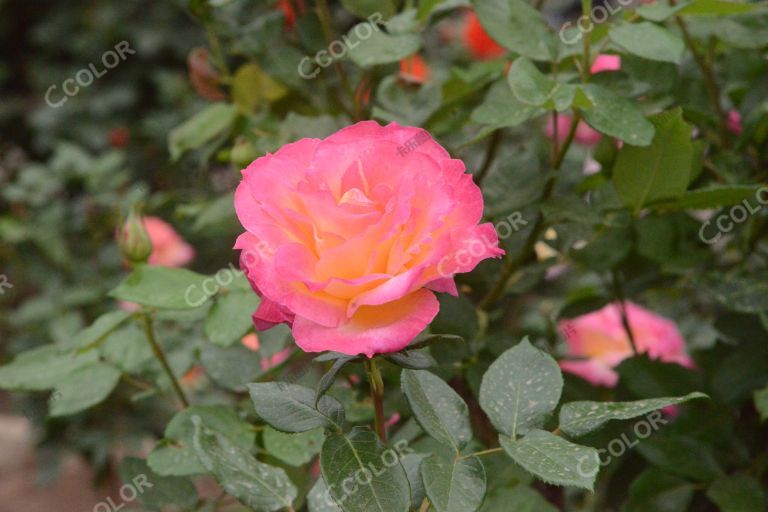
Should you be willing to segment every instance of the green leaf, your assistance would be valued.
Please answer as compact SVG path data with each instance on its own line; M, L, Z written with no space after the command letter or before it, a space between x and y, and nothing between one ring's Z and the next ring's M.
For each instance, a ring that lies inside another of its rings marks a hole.
M394 450L385 448L374 432L368 428L354 427L349 434L337 432L327 438L322 448L320 461L323 478L329 487L332 496L344 512L407 512L410 507L409 485L406 474Z
M342 511L330 495L324 480L321 475L317 480L308 494L307 497L309 512L342 512Z
M315 408L321 398L330 388L335 380L338 373L344 365L358 358L355 356L351 356L344 354L340 354L338 358L335 359L332 366L321 378L316 388L315 395Z
M292 434L284 433L267 426L262 433L264 446L268 453L279 459L289 465L298 467L310 462L315 455L319 453L322 445L325 438L323 429L316 429L300 433Z
M657 201L647 205L650 208L658 210L668 210L675 211L693 209L709 209L733 205L755 197L758 187L751 185L717 185L709 187L686 192L681 196L674 199Z
M725 0L693 0L685 5L678 13L682 15L711 16L722 16L742 14L751 12L757 9L761 9L765 7L764 5Z
M421 468L423 461L428 455L420 453L409 453L401 457L400 461L406 472L410 488L411 496L411 508L418 509L426 496L426 492L421 474Z
M711 484L707 491L707 495L711 501L716 504L721 512L740 512L764 510L766 505L763 490L759 481L747 474L742 473L722 477Z
M541 73L531 61L524 57L520 57L514 61L507 76L508 82L515 96L524 103L550 110L554 109L561 112L571 107L578 93L582 101L579 102L581 107L586 108L591 107L591 102L585 98L578 86L561 83Z
M296 488L290 480L283 469L264 464L253 457L249 452L239 449L224 435L206 428L200 416L193 416L192 420L195 427L194 444L195 451L206 470L212 473L224 490L245 505L255 509L270 512L280 510L291 506L298 493Z
M417 52L421 47L422 42L420 36L416 34L388 34L375 24L365 22L354 26L347 34L346 38L349 57L360 67L368 67L396 62ZM364 38L369 33L370 37Z
M521 0L474 0L473 3L479 19L482 25L491 37L504 47L517 53L535 60L546 61L552 60L555 55L556 41L540 12Z
M439 377L425 370L406 370L401 372L401 387L416 418L426 433L445 445L451 446L457 454L465 446L472 436L468 407L462 398L444 381Z
M616 94L609 89L595 84L587 84L580 86L586 96L593 104L593 108L584 111L584 119L592 127L601 132L619 139L629 144L640 146L646 146L652 142L654 134L654 125L645 118L642 112L634 102Z
M130 486L137 496L137 500L144 505L155 510L160 510L166 507L180 507L186 510L192 510L198 502L198 493L193 483L188 478L174 477L165 477L155 474L148 466L145 460L133 457L126 457L120 461L118 471L125 486Z
M315 391L302 386L280 382L253 383L248 386L254 405L256 413L266 422L278 430L291 433L302 432L322 427L339 431L344 422L344 410L341 404L335 399L327 395L323 396L315 408Z
M496 512L502 510L507 510L517 512L558 512L559 510L551 504L540 494L523 483L517 483L512 489L500 488L489 494L480 512Z
M744 277L732 276L721 276L714 279L714 283L710 286L710 290L716 300L731 310L746 313L759 313L768 310L768 281L764 275L752 275Z
M768 417L768 385L766 387L760 390L754 392L754 399L755 407L760 415L761 421L765 421Z
M658 1L651 4L644 4L637 7L635 11L639 15L648 20L656 22L661 22L666 20L685 7L685 2L674 6Z
M109 334L100 347L99 352L104 360L115 365L125 373L140 373L154 358L154 354L143 330L136 325L130 324Z
M57 345L48 345L21 353L12 363L0 367L0 388L9 390L24 391L42 391L54 388L68 376L76 371L97 361L99 355L94 351L89 351L79 355L72 352L63 351Z
M242 420L232 408L226 406L214 405L212 406L192 406L176 414L166 427L163 440L157 445L148 458L148 462L153 471L161 475L191 476L205 473L205 469L200 462L194 450L193 442L195 429L192 420L193 415L200 417L209 429L214 429L223 435L227 436L231 444L240 451L249 452L254 445L255 433L249 424Z
M436 366L438 364L431 355L425 351L413 350L403 350L400 352L388 354L384 357L394 364L404 368L416 370L421 370Z
M245 391L248 385L263 374L262 361L260 355L239 343L226 347L221 347L217 345L209 344L203 345L200 356L200 360L207 374L218 384L230 390L240 392Z
M492 86L481 104L471 113L472 122L487 125L494 128L517 126L528 120L545 113L544 109L523 103L514 96L506 80L500 80Z
M221 134L230 130L238 116L238 109L233 105L222 103L215 103L208 106L203 110L174 129L169 136L169 150L172 160L176 161L186 151L199 148Z
M561 431L570 436L579 437L600 427L611 420L622 420L634 418L665 407L681 403L697 398L709 398L704 393L694 392L682 397L667 397L626 402L598 402L582 401L566 403L561 409L559 415L559 427Z
M628 387L636 396L646 398L669 396L682 396L704 388L700 374L675 363L667 363L649 358L645 353L622 361L616 369L620 376L620 382Z
M287 94L287 89L262 70L261 67L253 63L246 63L238 68L232 79L232 84L231 93L233 102L246 112L254 109L263 102L273 102L278 100Z
M483 501L486 489L486 479L484 467L478 457L458 458L450 453L444 453L438 450L421 463L421 473L427 495L433 507L439 512L473 512L479 509Z
M718 462L711 446L691 437L684 437L680 435L666 435L662 432L645 440L637 446L637 451L651 464L679 476L702 482L710 482L723 475L723 470Z
M87 349L97 345L105 339L115 329L132 316L132 312L120 310L107 313L96 319L93 324L79 332L75 338L73 345L82 349Z
M221 294L217 297L216 301L209 311L204 326L206 335L214 343L221 346L228 346L238 341L245 335L252 325L251 317L258 306L260 301L258 296L251 291L241 292L230 291L229 293Z
M115 388L121 376L121 371L112 365L104 363L94 363L76 370L58 382L54 392L49 402L51 417L60 417L78 413L100 403L106 399Z
M134 269L116 288L109 292L109 296L118 300L134 302L147 306L166 309L192 309L200 306L210 298L203 290L203 284L210 278L186 269L157 266L143 265Z
M595 271L602 271L616 266L628 256L632 249L633 243L631 225L624 226L610 226L595 233L594 238L584 247L572 252L573 259Z
M561 438L549 432L541 430L532 430L520 440L515 441L501 434L499 441L505 451L515 462L541 480L554 485L579 487L592 491L600 464L597 449L572 443Z
M420 0L418 3L418 19L421 21L426 21L431 14L441 12L460 7L470 7L472 3L468 0Z
M681 63L685 50L684 42L676 35L665 28L653 23L645 21L637 23L626 23L615 26L609 32L609 37L612 41L625 49L630 53L649 60L669 62L676 64Z
M342 0L342 4L344 8L353 14L361 18L367 18L376 13L380 13L384 19L388 19L397 12L395 0Z
M556 361L549 355L535 348L524 338L519 344L506 351L492 363L483 377L479 397L480 404L498 431L514 438L530 430L539 428L558 404L563 384L562 376Z
M677 512L688 509L689 504L693 496L694 487L690 482L679 478L657 468L650 468L639 475L632 483L629 490L629 497L626 507L626 512L645 512L649 511L660 512Z
M626 205L637 212L647 203L681 196L687 188L693 155L693 147L690 140L692 128L682 118L681 108L661 113L650 118L657 130L650 146L640 147L627 144L620 149L613 170L613 182L617 191Z

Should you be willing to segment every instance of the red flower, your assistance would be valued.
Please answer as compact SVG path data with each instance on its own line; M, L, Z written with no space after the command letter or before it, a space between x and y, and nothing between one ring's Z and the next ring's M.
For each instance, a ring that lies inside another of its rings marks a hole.
M110 130L107 134L107 139L110 146L114 148L121 148L125 147L128 143L130 137L130 133L128 129L124 126L120 126Z
M276 8L282 11L284 15L285 19L285 30L292 30L295 28L296 18L296 12L290 1L291 0L277 0Z
M431 75L431 70L423 58L419 54L415 54L400 61L400 68L399 75L401 79L409 83L422 84L428 81Z
M505 54L508 51L490 37L483 27L474 11L469 11L465 16L465 23L463 33L464 44L469 50L475 58L483 60L496 58Z

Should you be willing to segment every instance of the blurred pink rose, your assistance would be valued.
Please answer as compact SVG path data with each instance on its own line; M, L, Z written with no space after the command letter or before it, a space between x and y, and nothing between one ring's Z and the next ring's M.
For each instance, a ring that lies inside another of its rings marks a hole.
M240 264L262 302L252 318L258 330L283 322L291 325L297 344L307 352L331 350L353 355L395 352L405 347L430 323L440 308L433 291L457 294L453 274L470 271L482 260L503 254L493 224L480 224L483 207L482 193L465 170L464 162L454 159L423 129L392 124L384 127L373 121L364 121L343 129L325 139L303 139L284 146L277 152L257 159L245 169L235 196L235 210L246 232L239 236L234 248L241 249Z
M619 303L612 303L597 311L560 322L559 326L565 337L568 348L568 356L583 359L561 361L560 365L563 370L579 376L596 385L615 386L618 381L618 375L613 369L623 360L632 355L631 345L621 322ZM644 308L628 301L626 306L629 323L637 345L638 352L647 353L650 358L693 368L693 362L685 351L685 343L675 323Z
M727 127L730 131L736 135L740 135L742 133L742 129L741 116L739 111L735 110L731 110L728 114Z
M176 232L171 225L159 218L149 216L144 218L144 224L153 246L151 254L148 261L149 264L171 267L180 267L185 265L191 261L194 257L195 253L194 249L181 238Z
M286 348L269 357L262 357L261 365L263 370L266 371L281 364L289 358L291 353L291 348ZM255 352L260 351L260 341L256 333L251 333L241 338L241 343L247 348Z
M604 71L615 71L621 69L621 57L617 55L599 54L593 63L590 70L591 74L595 74Z
M577 127L574 139L577 143L587 146L594 146L599 142L602 136L600 133L590 127L581 120ZM573 117L569 115L559 114L557 120L558 142L563 143L567 137ZM554 124L552 120L552 116L547 116L546 135L550 139L554 137Z

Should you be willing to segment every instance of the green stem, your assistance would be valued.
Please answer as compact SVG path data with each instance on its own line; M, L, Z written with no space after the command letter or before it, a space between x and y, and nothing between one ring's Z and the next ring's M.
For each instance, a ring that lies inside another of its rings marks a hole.
M331 23L331 18L327 0L317 0L317 13L327 45L329 46L334 42L335 38ZM334 67L340 79L342 86L350 98L353 104L355 104L355 96L345 71L339 60L334 59Z
M591 61L590 51L591 41L591 31L583 33L583 38L582 73L582 82L587 83L590 75ZM582 8L582 15L589 16L592 6L592 0L581 0Z
M492 165L497 153L501 140L501 129L494 131L491 135L489 141L483 163L481 165L480 169L475 177L475 181L478 187L486 176Z
M730 133L727 126L728 120L728 116L721 104L720 99L720 92L711 63L711 59L707 59L698 52L693 39L683 18L679 16L675 16L675 21L679 28L683 36L684 42L691 52L695 62L700 69L705 79L705 85L711 102L718 116L719 120L720 134L724 148L730 148ZM673 0L669 3L674 6L676 2Z
M504 448L498 447L494 448L488 449L476 452L466 455L458 457L457 460L461 460L475 456L479 457L480 456L497 453L502 452Z
M369 380L371 396L374 405L375 421L375 429L382 442L386 443L386 434L384 414L383 403L384 387L382 378L375 359L372 358L365 361L365 365Z
M612 277L613 285L615 296L619 303L620 312L622 325L627 335L634 355L637 356L638 352L636 341L632 330L629 321L625 303L625 295L618 271L612 270Z
M185 394L173 372L162 349L155 336L152 321L149 315L145 314L143 315L143 324L145 333L154 354L160 363L171 382L174 389L180 401L184 408L189 408L189 403Z

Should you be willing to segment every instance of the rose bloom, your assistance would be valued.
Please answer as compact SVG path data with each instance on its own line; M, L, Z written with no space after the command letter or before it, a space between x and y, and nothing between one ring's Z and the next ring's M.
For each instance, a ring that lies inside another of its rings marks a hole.
M194 249L174 230L172 226L160 218L148 216L144 218L144 225L146 229L153 246L151 255L149 255L148 264L170 267L180 267L185 265L191 261L194 257L195 253Z
M417 84L423 84L427 82L431 75L431 70L423 58L419 54L415 54L400 61L399 76L401 79L407 82Z
M621 57L616 55L601 54L597 56L590 69L590 73L593 74L599 73L605 71L616 71L621 69Z
M256 329L264 329L283 322L290 325L297 344L307 352L331 350L351 355L395 352L407 346L432 320L440 309L434 291L458 294L452 275L472 270L483 259L503 255L492 223L479 224L483 208L482 194L460 160L454 159L423 129L390 124L384 127L372 121L364 121L343 129L324 139L302 139L254 161L246 168L235 195L235 210L246 232L239 236L234 247L241 250L240 265L262 301L253 316Z
M602 135L582 121L580 121L577 127L574 139L576 143L586 146L594 146L598 144L601 139ZM557 132L558 142L563 143L567 137L573 117L565 114L559 114L557 118ZM548 116L545 131L547 137L551 139L554 137L554 123L551 116Z
M615 386L618 381L618 375L613 369L623 360L633 355L629 339L623 326L618 303L611 303L599 310L568 320L561 321L559 326L565 337L569 356L583 360L560 361L560 366L564 371L580 376L594 385ZM691 368L694 364L685 351L685 343L675 323L640 306L626 301L627 316L639 353L646 353L650 358Z
M743 131L741 120L741 115L739 111L735 110L731 110L728 114L727 125L728 130L736 135L740 135Z
M488 60L503 56L507 53L507 50L490 37L481 24L477 15L474 11L468 11L464 16L463 40L465 45L475 59Z

